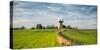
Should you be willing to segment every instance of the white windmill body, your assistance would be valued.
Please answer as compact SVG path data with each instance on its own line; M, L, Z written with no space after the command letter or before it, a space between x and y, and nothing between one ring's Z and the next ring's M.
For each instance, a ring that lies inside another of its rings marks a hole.
M61 17L58 17L57 20L57 27L59 32L61 32L61 28L63 27L63 21Z

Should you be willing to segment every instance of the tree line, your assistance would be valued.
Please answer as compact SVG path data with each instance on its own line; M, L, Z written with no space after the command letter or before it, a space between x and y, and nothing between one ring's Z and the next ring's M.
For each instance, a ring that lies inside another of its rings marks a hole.
M53 25L50 25L44 26L41 24L37 24L36 27L32 27L29 29L57 29L57 27ZM65 26L67 25L63 25L62 28L67 29L79 29L76 27L72 27L69 25ZM25 26L20 27L13 28L11 29L18 30L22 30L26 29Z

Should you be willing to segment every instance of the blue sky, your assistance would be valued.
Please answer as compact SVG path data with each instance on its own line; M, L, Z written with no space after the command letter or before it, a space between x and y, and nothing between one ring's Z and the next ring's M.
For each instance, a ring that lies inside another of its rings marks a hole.
M52 25L56 25L56 22L58 17L62 17L62 18L64 21L64 25L71 25L73 27L77 27L81 29L96 29L97 25L97 7L93 5L74 5L70 4L54 3L50 3L40 2L36 2L20 1L16 1L14 2L13 11L13 26L15 27L19 27L24 26L28 28L33 27L31 26L36 26L36 24L42 24L43 26Z

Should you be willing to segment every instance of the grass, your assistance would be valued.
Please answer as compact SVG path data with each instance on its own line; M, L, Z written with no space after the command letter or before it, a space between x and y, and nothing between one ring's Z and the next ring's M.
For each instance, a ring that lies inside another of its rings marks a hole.
M55 31L53 30L48 30L50 31L44 30L14 30L13 39L13 45L14 47L12 48L31 48L44 47L52 47L57 46L55 36Z
M64 35L69 38L74 40L74 45L87 45L96 44L97 42L97 36L96 32L97 34L96 30L82 30L74 31L76 30L72 30L64 32Z
M55 47L59 46L56 42L56 30L52 29L45 29L41 30L13 30L13 47L14 49L27 48L38 48L51 47ZM97 42L96 38L97 40L96 30L77 30L79 31L72 30L68 30L64 32L65 37L68 38L75 40L74 41L74 45L85 45L96 44Z

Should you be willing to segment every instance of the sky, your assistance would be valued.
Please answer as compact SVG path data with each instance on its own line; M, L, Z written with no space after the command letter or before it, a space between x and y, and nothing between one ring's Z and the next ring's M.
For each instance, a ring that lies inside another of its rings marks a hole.
M36 26L36 24L42 24L43 26L52 25L56 25L57 23L57 18L60 17L62 18L64 22L63 24L67 26L67 25L71 25L73 27L78 27L80 29L96 29L97 27L97 6L93 5L78 5L70 4L56 3L52 3L40 2L36 2L20 1L15 1L13 5L13 27L18 27L25 26L26 28L30 28L34 26Z

